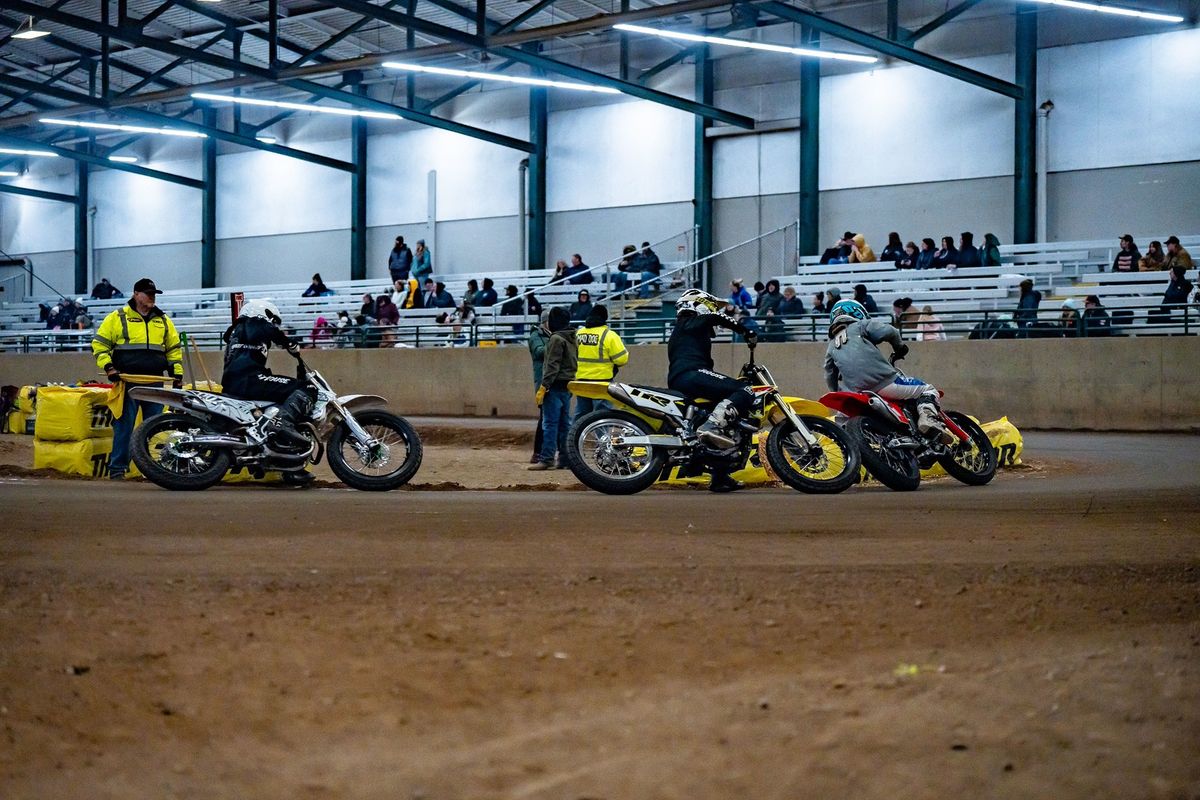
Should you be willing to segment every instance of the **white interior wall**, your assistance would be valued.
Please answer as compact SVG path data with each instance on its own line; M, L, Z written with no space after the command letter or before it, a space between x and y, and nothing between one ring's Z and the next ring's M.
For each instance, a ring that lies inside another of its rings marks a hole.
M828 76L822 80L822 190L904 202L909 192L872 192L873 187L956 181L1011 175L1012 107L1008 99L913 66L891 66L870 71ZM642 100L583 106L572 96L572 106L551 111L549 123L548 207L552 215L549 258L578 249L595 262L626 241L670 234L669 226L687 227L692 190L692 117ZM1190 30L1054 48L1041 51L1039 99L1053 99L1050 169L1081 171L1198 159L1200 144L1200 92L1190 91L1200 77L1200 30ZM438 269L445 272L468 271L487 264L505 265L516 246L517 166L524 154L428 127L391 133L374 124L370 138L369 225L382 231L372 237L370 275L378 272L393 225L414 240L427 231L426 173L437 169ZM338 251L349 223L349 175L267 153L239 151L219 156L218 238L223 241L221 276L272 275L262 258L304 278L315 268L348 269ZM114 170L97 170L91 178L100 266L109 252L132 272L144 272L136 250L162 255L156 246L199 240L200 192ZM797 132L783 131L723 138L715 146L715 195L724 199L794 194L800 175ZM73 247L71 206L4 194L0 198L0 247L18 255L60 253ZM718 104L748 111L760 119L788 119L799 109L796 80L718 92ZM41 165L15 182L53 191L73 192L71 164ZM521 92L508 92L513 114L471 122L519 138L529 134ZM979 207L973 215L1002 222L1012 215L998 192L975 194L955 193ZM287 144L345 159L349 154L348 138L304 142L303 129ZM1012 76L1011 56L987 56L962 63L1005 78ZM905 209L859 203L847 194L847 206L876 214L884 231ZM199 173L199 158L145 165L190 175ZM179 282L195 281L198 266L190 260L156 267L180 272ZM1059 197L1055 202L1087 205L1088 197ZM497 96L485 98L489 113L500 113ZM281 246L275 259L268 258L273 241ZM303 235L292 247L279 238Z

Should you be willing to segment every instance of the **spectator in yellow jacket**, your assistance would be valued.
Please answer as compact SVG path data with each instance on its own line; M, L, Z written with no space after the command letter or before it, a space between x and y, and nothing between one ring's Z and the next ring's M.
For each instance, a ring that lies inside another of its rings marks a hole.
M868 263L877 261L876 255L871 247L866 243L865 236L861 233L853 236L852 240L851 251L849 258L849 263Z
M587 316L584 326L577 330L578 362L575 379L582 380L612 382L619 367L625 365L629 359L628 351L618 334L607 326L608 312L604 305L596 305ZM574 420L591 411L603 408L611 408L612 404L606 400L576 396Z
M182 387L183 378L182 349L179 336L172 322L156 304L156 295L161 293L150 278L142 278L135 283L130 301L109 314L94 334L92 348L97 364L114 384L121 382L122 374L139 375L170 375L176 388ZM139 408L144 420L161 412L162 405L125 399L121 416L113 421L113 444L109 462L109 477L113 480L122 480L128 468L129 445Z

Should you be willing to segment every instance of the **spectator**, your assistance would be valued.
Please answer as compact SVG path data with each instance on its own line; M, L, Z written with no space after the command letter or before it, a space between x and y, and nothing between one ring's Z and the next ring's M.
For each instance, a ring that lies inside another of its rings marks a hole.
M753 284L754 309L757 310L762 300L763 293L765 292L765 284L761 281L756 281L754 285Z
M476 307L490 307L494 305L498 302L498 297L494 287L494 281L490 278L483 279L483 288L477 295L477 300L473 305Z
M404 304L408 289L408 283L411 278L403 281L395 281L390 295L391 302L401 309Z
M332 295L333 293L324 283L319 272L312 276L312 281L309 287L303 292L302 297L315 297Z
M412 276L420 280L428 278L432 275L433 270L431 253L426 246L425 240L419 239L416 243L416 248L413 255L413 261Z
M1000 242L997 236L992 233L985 234L984 246L982 256L982 266L993 267L1001 266Z
M519 290L517 286L509 284L505 289L506 295L506 300L501 306L500 312L501 316L520 316L525 314L525 304L523 299L519 295ZM512 327L512 333L516 336L524 336L524 325L521 323L515 323Z
M418 280L414 277L410 277L406 282L404 295L401 302L398 304L401 309L409 310L423 308L423 304L422 297Z
M362 298L362 304L359 315L362 320L359 324L367 324L373 322L375 318L376 308L376 301L370 293L365 293Z
M929 237L924 237L922 241L915 268L921 270L934 268L934 262L936 255L936 248L934 240Z
M567 388L569 383L575 377L577 365L577 348L574 331L570 326L570 315L566 309L557 306L549 312L548 327L551 333L545 349L542 378L536 396L537 403L542 407L543 429L543 445L538 462L529 466L529 470L547 470L555 467L555 454L558 454L557 467L566 468L565 449L569 420L570 394Z
M317 348L322 344L328 342L332 342L333 336L336 330L334 326L330 324L324 316L318 316L312 329L310 335L310 347Z
M613 285L619 291L623 291L629 287L633 281L629 276L629 273L637 273L636 263L638 254L635 245L629 244L623 247L622 257L619 261L617 267L618 271L611 275Z
M1036 322L1038 317L1038 310L1043 294L1033 288L1034 284L1031 279L1026 278L1019 283L1020 292L1017 309L1014 315L1014 320L1022 333L1032 324Z
M590 292L587 290L581 290L578 294L577 301L571 304L568 310L568 320L571 322L583 322L592 311L593 305L590 299Z
M878 313L878 306L871 296L867 293L867 289L865 285L860 283L854 287L854 300L863 305L866 310L872 314Z
M955 263L958 268L970 268L983 266L982 256L979 250L973 243L973 232L962 232L960 235L960 243L956 262Z
M820 264L840 264L848 262L853 242L854 233L846 231L841 239L840 239L831 247L826 249L822 255L820 260Z
M880 262L886 262L897 263L905 256L905 249L901 242L898 232L889 232L887 244L879 257Z
M1162 243L1157 240L1152 240L1149 245L1146 254L1141 257L1138 262L1138 270L1143 272L1150 271L1157 271L1166 270L1166 256L1163 250Z
M539 299L533 294L529 294L526 299L526 315L536 316L540 318L543 312L543 307Z
M1194 263L1188 251L1181 246L1180 241L1177 236L1173 235L1166 240L1167 250L1166 248L1167 258L1165 264L1166 269L1173 270L1177 267L1181 267L1185 271L1194 268Z
M825 292L825 305L827 309L832 309L841 299L841 293L840 288L834 287L830 287Z
M432 308L437 307L437 290L433 279L427 277L424 281L422 297L422 308Z
M897 269L916 269L919 256L919 252L916 244L910 241L905 245L903 253L896 263Z
M608 312L604 305L596 305L588 316L583 326L576 331L577 359L576 380L612 382L619 368L627 363L629 359L627 348L617 333L607 326ZM576 396L573 422L591 411L613 407L606 399Z
M739 279L732 280L730 285L731 289L729 304L736 308L750 308L754 306L754 301L750 294L743 286L743 279Z
M955 268L957 265L958 251L955 249L952 237L947 236L941 239L942 247L934 254L932 264L933 268Z
M555 283L567 280L568 276L568 268L566 262L560 259L556 263L554 274L551 279L551 283Z
M751 316L749 308L736 309L731 306L726 308L726 313L738 320L748 333L753 332L756 337L762 338L762 332L757 322ZM734 333L732 340L738 343L743 343L747 340L743 334Z
M571 266L567 268L564 274L570 284L576 285L589 284L594 281L594 277L589 266L584 263L580 254L577 253L571 256Z
M1068 338L1074 338L1079 336L1081 317L1079 303L1077 299L1073 298L1067 298L1062 302L1059 323L1063 337Z
M934 314L931 305L924 305L917 320L917 327L919 338L923 341L937 341L948 339L940 319Z
M375 318L378 324L383 325L396 325L399 321L399 310L395 303L393 303L388 295L382 294L377 299L375 311Z
M823 315L828 313L828 309L825 298L825 291L817 291L812 298L812 313L815 315Z
M393 248L389 254L388 267L392 282L409 279L413 258L412 252L405 243L403 236L397 236Z
M755 316L763 320L764 336L763 341L782 341L783 326L779 312L779 308L783 300L783 295L780 291L780 285L777 279L771 279L766 284L763 291L758 295Z
M79 330L89 330L93 325L93 321L84 304L86 298L80 297L75 301L76 311L73 327Z
M1082 335L1086 337L1106 337L1112 335L1111 320L1107 311L1102 305L1097 295L1090 295L1085 298L1082 328Z
M1171 267L1171 279L1164 293L1162 308L1168 312L1172 309L1183 307L1187 302L1193 288L1193 283L1186 278L1186 267L1180 263Z
M65 330L73 328L78 311L73 301L68 298L63 298L56 320L56 328Z
M439 281L435 283L436 294L435 307L440 308L454 308L456 303L451 293L446 290L444 282Z
M108 278L102 278L100 282L93 288L91 295L91 299L105 300L122 297L121 292L109 282Z
M911 329L914 323L915 312L910 311L913 304L912 298L902 297L893 301L892 308L892 325L903 333L906 326Z
M464 302L470 303L473 307L479 305L481 292L477 279L469 279L464 294Z
M867 243L863 234L857 234L852 238L851 249L851 253L849 259L849 263L869 263L877 261L876 255Z
M797 317L805 315L805 308L801 299L797 295L794 287L788 286L783 289L783 298L779 305L777 312L778 316L783 317Z
M1131 235L1125 234L1119 238L1120 249L1114 260L1112 267L1112 272L1137 272L1139 268L1140 253Z
M548 327L549 310L540 314L539 324L533 327L528 338L528 348L531 356L535 393L540 386L543 375L545 349L551 334ZM530 464L537 464L540 460L540 455L543 444L543 404L538 402L538 422L535 434L533 453L530 459Z
M640 271L640 279L643 283L639 290L639 297L645 298L649 297L653 281L660 276L662 267L661 261L657 255L651 248L649 242L643 242L640 257L636 262Z

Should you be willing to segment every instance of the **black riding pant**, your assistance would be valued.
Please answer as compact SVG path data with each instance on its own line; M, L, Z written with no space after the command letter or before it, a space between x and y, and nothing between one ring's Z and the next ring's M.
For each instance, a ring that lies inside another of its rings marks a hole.
M307 415L315 398L312 390L305 381L273 374L266 370L235 376L226 375L223 389L226 394L241 399L268 401L281 405L280 416L288 424L295 424Z
M746 383L708 369L698 369L681 374L673 381L669 382L669 388L684 394L690 399L703 398L715 403L728 398L742 417L746 416L752 407L755 399L754 394Z

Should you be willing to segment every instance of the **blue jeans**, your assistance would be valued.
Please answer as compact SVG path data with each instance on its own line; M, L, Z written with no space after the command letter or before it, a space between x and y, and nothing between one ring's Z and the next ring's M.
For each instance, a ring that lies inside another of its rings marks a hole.
M571 395L566 389L550 389L544 396L542 407L543 444L539 460L544 463L553 463L556 451L563 458L570 419L569 414Z
M612 403L603 399L595 398L575 397L575 411L572 420L572 424L579 420L582 416L595 410L613 408Z
M128 470L130 455L130 443L139 407L142 413L143 422L163 411L163 405L142 401L135 401L126 396L121 417L113 420L113 445L109 460L109 475L123 474Z
M647 298L650 296L654 281L659 277L659 273L645 271L641 273L640 282L643 282L638 291L639 298Z

